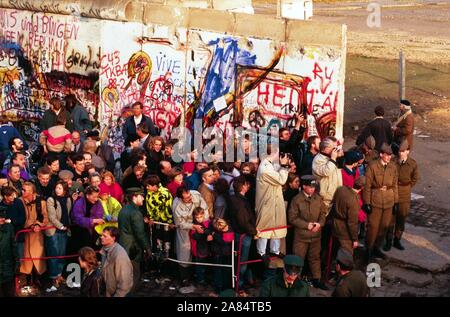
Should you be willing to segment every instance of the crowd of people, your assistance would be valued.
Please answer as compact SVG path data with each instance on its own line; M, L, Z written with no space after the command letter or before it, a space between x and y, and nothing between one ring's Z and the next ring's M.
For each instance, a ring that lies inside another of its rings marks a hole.
M331 259L336 265L337 285L333 296L367 296L366 277L354 266L354 249L365 248L368 262L385 255L380 248L387 252L393 246L403 251L401 239L410 204L411 189L418 181L417 163L409 156L412 145L413 118L409 102L401 100L401 115L393 127L383 117L383 107L375 108L376 117L362 132L354 147L344 153L341 143L334 137L306 136L306 121L302 114L296 115L295 128L281 128L279 149L268 144L266 156L244 162L227 162L209 163L198 161L175 162L173 152L177 140L162 138L152 120L143 114L143 105L138 101L131 106L132 114L122 127L125 149L120 156L115 156L113 150L94 128L88 114L72 94L63 99L54 97L40 124L39 150L31 154L25 150L28 145L14 126L4 120L0 126L1 140L0 265L0 296L15 296L14 280L17 275L22 296L35 290L56 291L65 281L65 266L70 262L79 262L84 274L80 288L82 296L132 296L139 288L143 273L155 264L161 272L172 257L178 261L180 283L185 286L193 283L213 286L215 296L231 287L231 268L226 266L208 267L191 263L231 264L231 257L238 251L241 263L258 257L265 265L262 279L261 296L309 296L309 285L326 290L328 286L322 275ZM240 265L239 270L239 288L244 291L256 283L251 265ZM269 265L274 258L283 259L283 270L273 271ZM332 240L336 248L328 250ZM247 141L246 152L252 146ZM64 255L76 255L67 260ZM197 157L194 149L190 158Z

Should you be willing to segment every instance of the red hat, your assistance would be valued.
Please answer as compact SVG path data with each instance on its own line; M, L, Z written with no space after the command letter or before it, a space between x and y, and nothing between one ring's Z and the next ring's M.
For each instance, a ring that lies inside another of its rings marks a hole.
M194 172L195 168L195 162L185 162L183 165L183 170L185 173L192 174Z
M110 194L110 190L108 186L104 183L100 183L99 188L100 190L99 195L108 194Z

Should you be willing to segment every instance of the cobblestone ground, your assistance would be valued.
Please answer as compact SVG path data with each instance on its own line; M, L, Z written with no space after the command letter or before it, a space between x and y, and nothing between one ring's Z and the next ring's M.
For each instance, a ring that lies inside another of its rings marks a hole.
M431 297L441 296L450 297L450 275L448 271L437 274L432 274L429 272L408 270L388 261L378 261L384 273L394 270L403 270L401 274L413 274L411 279L399 278L393 274L382 274L382 287L371 289L371 296L381 297L424 296L433 296ZM184 288L179 283L176 277L173 273L177 271L176 266L172 265L166 274L159 275L154 272L146 273L140 289L135 296L140 297L208 297L213 291L212 287L193 284L194 288L187 294L183 294ZM416 226L421 226L426 227L443 235L450 235L450 210L441 209L427 206L424 200L412 201L408 222ZM79 289L71 289L66 286L62 286L58 291L48 294L42 292L42 296L56 297L73 296L79 296ZM330 291L323 291L310 287L311 296L316 297L330 297L333 287L332 282L330 285ZM257 279L255 285L251 288L245 289L249 296L258 296L261 280ZM355 263L360 269L364 270L365 266L362 260L363 249L359 249L355 254L357 258ZM417 282L420 278L421 282Z

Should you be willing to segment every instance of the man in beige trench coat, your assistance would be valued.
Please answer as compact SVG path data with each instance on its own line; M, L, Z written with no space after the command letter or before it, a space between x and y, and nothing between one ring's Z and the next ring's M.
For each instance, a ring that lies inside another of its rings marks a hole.
M287 182L289 163L289 159L287 156L279 157L279 150L273 147L269 144L267 148L268 155L261 163L258 169L256 181L256 219L257 234L255 237L257 239L257 251L260 256L266 256L267 239L270 239L270 253L278 255L280 252L280 239L285 238L287 233L287 228L265 231L264 229L274 228L286 226L286 212L282 189L282 186Z
M48 215L45 200L39 198L36 194L36 188L34 184L30 182L24 182L22 190L22 195L21 199L25 207L26 217L24 228L33 230L25 233L24 250L24 258L40 258L45 256L44 243L44 232L41 228L47 227L48 221ZM32 260L28 261L22 261L20 267L20 273L28 275L32 274L34 269L35 273L40 276L45 272L47 268L45 260ZM36 205L40 203L40 207Z

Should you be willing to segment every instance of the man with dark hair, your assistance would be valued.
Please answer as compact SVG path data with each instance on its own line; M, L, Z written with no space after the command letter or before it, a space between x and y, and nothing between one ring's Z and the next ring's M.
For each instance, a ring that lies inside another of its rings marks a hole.
M173 225L172 207L173 199L168 189L161 184L160 178L156 175L150 175L144 183L147 191L146 198L146 214L147 222L151 225L154 221ZM154 247L154 251L156 251L160 254L164 254L164 257L168 258L170 247L171 235L169 231L173 226L155 224L152 228L152 239Z
M14 297L15 295L14 278L16 269L19 263L18 258L17 250L15 240L14 229L12 224L7 222L7 218L6 209L0 206L0 255L1 253L0 262L0 297Z
M119 237L119 229L111 226L104 228L101 237L102 251L101 249L102 259L102 275L106 288L106 297L125 297L132 291L133 285L133 266L127 253L125 250L117 241Z
M125 192L128 188L139 187L137 188L142 188L145 177L144 178L146 169L144 166L139 165L135 165L132 170L132 173L126 177L124 179L122 183L122 188Z
M353 257L352 253L345 249L340 249L338 250L336 262L336 270L339 275L336 287L331 297L367 297L369 294L369 289L367 285L367 279L365 275L359 270L353 269L354 265Z
M98 235L94 229L95 225L100 225L105 223L104 218L103 220L104 212L103 207L99 198L99 190L97 187L89 186L85 189L84 197L80 197L75 201L71 215L73 225L72 228L72 239L77 245L79 249L84 246L88 246L96 248L96 242Z
M342 186L336 190L334 206L332 217L332 235L339 241L340 247L347 250L353 254L353 250L358 247L358 217L360 206L359 194L362 190L365 184L365 177L361 176L355 180L352 186Z
M131 134L133 135L128 135L127 139L125 141L125 150L121 153L120 160L121 168L122 172L126 172L125 171L131 164L131 160L133 156L136 152L132 150L139 148L140 142L139 136L135 134Z
M87 132L92 129L92 123L90 120L89 115L86 109L81 105L77 99L74 94L69 94L64 98L65 102L65 107L70 113L70 117L73 123L73 129L80 132L85 136Z
M23 229L25 222L26 217L24 205L22 204L21 200L17 198L17 193L15 189L9 186L3 186L1 189L1 195L3 198L0 203L0 207L6 208L6 217L11 220L11 224L13 225L15 233ZM24 234L18 236L18 243L22 242L22 250L23 248Z
M200 193L207 204L209 213L210 219L214 219L214 205L216 198L216 193L213 186L214 180L213 172L211 168L207 167L199 171L200 176L202 180L201 184L198 188L198 192Z
M78 153L74 153L71 155L71 159L74 165L74 167L72 171L74 175L73 180L77 181L83 185L87 184L88 182L89 175L88 174L85 170L85 159L83 154Z
M15 153L23 153L24 147L24 143L20 137L13 137L9 140L8 145L9 151L7 150L4 151L4 161L0 163L1 167L3 170L7 170L10 165L11 165L12 157ZM29 166L28 162L26 163L27 167ZM2 138L1 139L3 140L3 136Z
M30 182L24 182L22 190L22 195L21 199L26 212L26 219L23 227L33 229L24 236L24 247L23 256L26 258L35 258L34 260L21 262L20 273L28 275L36 274L39 279L47 269L46 262L45 260L36 260L45 256L44 241L44 233L41 229L47 226L49 221L48 218L46 201L36 196L36 188L34 184Z
M199 187L202 181L199 172L201 169L209 167L208 166L208 164L204 162L195 162L195 170L190 177L186 177L185 182L187 186L190 190L198 190Z
M23 143L24 141L23 137L10 121L9 123L7 118L3 116L0 116L0 135L2 135L2 138L0 138L0 155L4 155L0 157L0 159L5 157L11 149L10 143L11 139L15 138L19 138L25 146L25 149L27 149L27 145Z
M36 186L37 194L42 198L46 200L47 200L48 197L52 196L54 188L53 189L51 183L50 185L51 175L50 177L51 172L49 168L45 166L38 168L37 175L37 182L35 182Z
M19 198L22 194L22 188L23 184L25 181L22 177L21 179L20 167L17 165L11 165L8 170L8 174L7 176L8 180L7 182L8 186L13 187L16 192Z
M279 133L280 142L279 140L280 153L289 153L293 155L296 150L296 148L299 144L303 137L303 135L306 129L303 125L306 121L304 115L301 113L296 115L296 121L294 129L291 134L288 128L280 128Z
M46 110L42 119L40 122L40 131L48 130L51 127L56 126L57 117L61 112L61 116L65 117L65 128L71 132L73 131L73 123L69 113L62 105L60 98L56 97L52 97L49 102L51 106L50 109Z
M359 145L365 142L365 141L371 134L375 139L376 143L375 148L379 152L383 143L391 144L393 140L393 136L390 122L384 119L384 108L381 106L376 106L375 111L376 117L371 121L367 125L362 131L358 137L356 141L356 145Z
M24 152L14 152L11 157L11 159L10 164L5 165L3 170L2 171L2 176L7 176L8 171L10 166L13 165L19 166L20 170L20 174L21 178L27 181L31 179L31 176L28 169L26 157Z
M320 151L320 144L321 140L319 136L317 135L312 135L314 136L309 136L307 140L307 151L303 154L302 158L301 163L297 170L300 172L300 176L307 175L312 175L312 166L314 158Z
M231 225L235 233L235 245L237 249L240 245L240 241L242 238L241 257L241 261L244 262L248 260L251 243L257 232L256 227L256 218L250 203L246 197L245 197L250 188L250 184L245 175L241 175L235 179L233 183L234 193L230 198ZM245 282L253 284L253 280L252 271L245 265L240 266L240 283L239 287L242 288Z
M174 150L174 146L180 141L177 139L171 139L165 144L164 153L164 160L166 160L170 162L172 167L180 166L181 167L182 166L182 162L176 162L173 160Z
M50 172L50 176L51 180L50 180L52 188L55 185L58 180L58 174L60 170L60 166L58 157L54 155L48 155L46 159L46 166L49 168Z
M132 263L134 282L133 290L136 291L139 285L141 276L141 269L142 261L145 257L146 261L151 255L150 244L145 231L144 219L140 209L144 204L144 191L140 188L128 188L127 192L129 204L124 206L119 213L118 222L120 233L119 243L127 253Z
M131 107L133 115L127 118L123 127L122 132L123 138L126 139L128 135L133 134L137 134L136 127L140 124L145 124L151 136L157 136L157 130L152 120L148 117L143 114L143 104L137 100Z
M144 123L142 123L138 125L136 129L136 133L139 138L139 146L145 150L146 150L149 148L149 144L151 140L151 139L147 125Z

